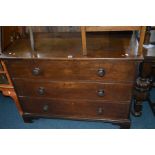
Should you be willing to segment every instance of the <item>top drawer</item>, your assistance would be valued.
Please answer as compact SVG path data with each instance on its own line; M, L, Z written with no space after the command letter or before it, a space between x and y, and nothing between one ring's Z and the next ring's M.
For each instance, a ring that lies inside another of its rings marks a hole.
M45 80L51 80L55 81L60 80L68 81L73 80L87 80L91 81L92 80L106 82L130 82L134 81L135 75L137 68L137 62L132 61L110 60L31 60L24 60L18 59L16 60L7 60L6 63L10 74L12 78L23 78L36 79L41 78Z

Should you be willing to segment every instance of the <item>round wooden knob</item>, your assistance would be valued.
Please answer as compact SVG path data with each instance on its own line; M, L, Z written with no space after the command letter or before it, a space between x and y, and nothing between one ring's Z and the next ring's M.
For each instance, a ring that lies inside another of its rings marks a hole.
M49 107L48 105L44 105L43 107L43 111L46 111L44 112L48 111Z
M98 90L98 96L102 97L103 95L104 97L105 92L104 94L104 90L100 89L102 90Z
M39 87L38 91L39 95L44 95L45 93L45 88L43 87Z
M98 76L103 77L105 74L105 70L103 68L99 68L98 71Z
M100 115L104 113L104 109L101 107L100 106L97 110L97 114L98 114Z
M32 70L32 74L36 76L40 74L41 71L40 68L35 68Z

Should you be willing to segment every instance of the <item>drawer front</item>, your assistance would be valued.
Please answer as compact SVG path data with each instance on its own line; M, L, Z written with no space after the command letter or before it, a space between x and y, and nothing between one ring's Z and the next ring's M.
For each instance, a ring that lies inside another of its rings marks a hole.
M133 61L129 61L109 60L7 60L6 63L8 67L9 72L13 78L31 78L35 79L54 80L62 80L66 81L73 80L88 80L110 82L129 82L134 81L137 67L137 63Z
M41 99L31 98L20 98L20 101L22 105L24 112L26 113L49 116L62 117L84 118L89 118L108 119L106 118L115 119L123 119L128 118L129 110L129 103L126 104L110 103L95 101L90 101L74 100L70 101L64 100Z
M31 96L36 97L53 98L72 99L87 99L104 100L108 100L115 101L113 100L122 101L126 101L131 100L131 97L133 84L115 84L117 83L111 84L96 83L76 82L42 82L38 81L38 82L31 80L21 80L17 79L19 80L14 80L16 90L18 95L21 96Z

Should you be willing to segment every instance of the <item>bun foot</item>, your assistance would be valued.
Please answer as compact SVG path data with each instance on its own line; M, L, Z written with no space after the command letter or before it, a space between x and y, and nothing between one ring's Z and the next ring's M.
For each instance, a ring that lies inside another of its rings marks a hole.
M127 122L119 124L121 130L122 129L130 129L131 125L131 123L130 122Z
M33 123L33 118L32 117L24 116L23 117L24 123Z

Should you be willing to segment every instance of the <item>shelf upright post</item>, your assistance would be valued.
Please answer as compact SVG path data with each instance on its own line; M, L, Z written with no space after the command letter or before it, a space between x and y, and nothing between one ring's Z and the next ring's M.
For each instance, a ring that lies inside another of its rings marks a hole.
M140 32L140 38L139 42L138 55L142 55L143 53L142 54L143 50L143 46L145 38L146 28L146 26L142 26Z
M35 49L34 36L32 26L29 26L29 29L30 41L32 51L32 55L33 57L37 57L37 52L36 54Z
M31 26L29 26L29 30L30 38L31 47L33 51L35 50L34 45L34 40L33 31Z
M85 26L81 26L81 31L82 45L82 51L84 56L88 55L87 54L87 50L86 41L86 30Z

